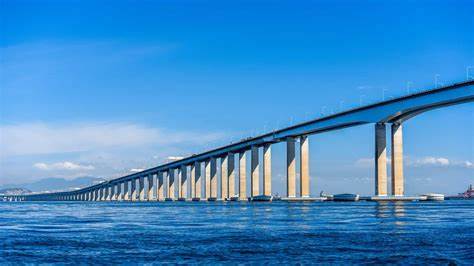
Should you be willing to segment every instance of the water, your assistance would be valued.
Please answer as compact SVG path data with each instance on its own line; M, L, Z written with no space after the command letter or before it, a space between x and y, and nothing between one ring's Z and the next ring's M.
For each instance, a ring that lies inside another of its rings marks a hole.
M465 201L387 203L362 202L350 203L287 203L283 202L265 203L213 203L199 202L133 203L25 202L0 202L0 264L34 264L55 263L75 265L80 264L145 264L162 263L235 264L239 263L256 264L314 263L325 264L379 264L383 263L402 264L474 264L474 201Z

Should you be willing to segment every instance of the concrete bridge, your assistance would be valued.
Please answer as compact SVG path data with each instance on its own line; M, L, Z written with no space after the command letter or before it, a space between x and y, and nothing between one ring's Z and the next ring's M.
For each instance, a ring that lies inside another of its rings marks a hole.
M459 83L380 102L302 123L198 154L136 173L74 191L7 197L8 200L25 201L125 201L222 200L243 200L262 195L271 195L272 191L271 184L272 144L286 141L286 169L287 199L310 198L309 144L308 135L321 133L370 123L374 124L375 136L374 162L375 166L375 197L404 197L403 146L403 135L402 130L404 121L424 112L442 107L474 101L474 80ZM386 126L390 126L391 138L391 191L388 191ZM251 170L250 178L246 176L246 151L250 151ZM300 186L296 186L296 169L297 157L299 157ZM263 160L259 161L259 152L263 152ZM248 179L250 183L250 191L246 191ZM263 168L263 176L260 176L259 167ZM299 156L296 153L296 145L299 145ZM263 188L258 184L263 177ZM220 175L216 172L220 163ZM239 185L235 186L237 180Z

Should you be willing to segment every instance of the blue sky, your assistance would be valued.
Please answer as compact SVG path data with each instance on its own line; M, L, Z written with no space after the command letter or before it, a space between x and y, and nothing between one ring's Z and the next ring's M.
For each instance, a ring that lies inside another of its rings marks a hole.
M361 2L337 1L311 1L299 3L272 1L236 1L230 4L219 1L147 1L140 3L126 1L1 1L0 6L0 184L17 183L53 176L71 178L83 175L114 177L161 163L169 156L182 156L225 144L234 140L341 110L435 86L435 77L441 85L464 80L474 74L474 47L474 3L470 1L371 1ZM408 121L404 128L407 193L412 194L434 191L450 193L459 192L474 180L473 104L466 104L428 112ZM336 192L352 191L367 194L373 193L373 125L368 125L310 137L312 192L316 194L321 190ZM274 149L275 191L283 193L284 146L276 145Z

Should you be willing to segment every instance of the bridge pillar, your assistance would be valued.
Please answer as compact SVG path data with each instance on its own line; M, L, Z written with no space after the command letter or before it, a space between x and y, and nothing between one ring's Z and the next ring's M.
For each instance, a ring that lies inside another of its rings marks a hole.
M164 200L164 172L159 172L157 173L156 186L157 187L156 194L156 199L157 201L161 201Z
M233 153L228 153L227 158L227 177L226 175L227 180L227 184L228 188L227 197L229 199L236 196L235 187L235 157Z
M188 194L187 184L188 186L187 179L187 167L186 165L182 165L180 168L180 193L179 197L183 199L187 198L189 193Z
M309 141L308 136L301 136L300 139L300 193L301 197L306 198L310 197L310 178L309 155Z
M206 160L204 164L205 172L204 184L205 190L205 199L209 199L211 196L211 186L210 182L211 176L211 160L209 159L207 160Z
M145 195L144 176L140 176L138 179L139 183L139 188L138 192L139 190L138 196L139 194L139 201L145 201Z
M272 174L271 170L272 166L271 144L265 144L263 150L263 195L270 196L271 196L271 190Z
M107 184L103 189L103 201L107 201L109 196L109 188Z
M287 148L287 197L290 198L296 197L296 191L295 187L296 183L296 166L295 145L295 139L291 137L286 138Z
M194 197L197 199L201 199L202 197L202 179L201 168L201 164L200 162L196 162L194 163L195 177L195 193Z
M175 198L175 169L169 169L168 174L168 198L174 200Z
M123 201L124 199L124 195L123 186L122 188L123 183L119 183L117 184L116 193L117 194L116 199L118 201Z
M128 180L123 182L124 188L124 192L123 190L124 195L124 199L125 201L129 201L131 197L130 196L130 185L129 187L130 180L129 182Z
M120 192L119 191L119 184L113 184L112 187L113 188L112 191L112 200L114 201L118 201L119 199Z
M97 188L94 190L94 201L98 201L100 200L99 195L100 197L100 192L99 190L101 189Z
M103 199L104 201L108 201L109 199L109 194L110 196L109 191L109 187L108 185L103 188L104 194Z
M203 198L207 200L209 197L210 199L210 160L206 160L205 162L204 160L204 168L203 185L204 189L203 194Z
M150 201L154 200L154 196L153 194L155 190L155 184L154 180L155 178L155 174L149 174L147 177L148 190L147 193L147 200Z
M228 198L228 165L227 160L228 162L228 156L226 155L223 157L221 157L220 162L220 168L221 172L220 176L221 180L221 188L220 199L224 200Z
M131 182L131 201L136 201L137 199L137 179L132 179Z
M259 150L258 146L252 146L251 149L251 197L254 197L259 195Z
M198 162L196 162L190 165L190 178L191 192L190 190L191 198L193 199L197 198L196 193L196 163Z
M211 173L210 177L211 185L210 183L211 190L210 197L214 199L217 199L218 189L218 184L217 166L217 162L216 158L211 158L210 163L210 167Z
M387 196L387 170L386 147L386 125L383 123L376 123L375 126L375 194L378 196Z
M392 142L391 150L392 158L392 195L397 196L404 196L404 184L403 161L403 143L402 128L402 124L398 123L394 123L391 128Z
M239 153L239 199L242 200L247 200L246 189L246 151L243 151Z

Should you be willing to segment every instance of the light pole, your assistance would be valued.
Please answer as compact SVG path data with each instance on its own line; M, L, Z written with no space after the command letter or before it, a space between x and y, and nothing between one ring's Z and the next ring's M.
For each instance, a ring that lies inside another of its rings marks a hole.
M406 89L407 87L407 94L410 94L410 88L413 83L410 81L408 81L407 84Z
M470 75L470 70L473 69L474 69L474 68L473 66L469 66L467 67L466 68L466 79L468 80L472 79Z
M439 79L440 75L438 74L436 74L435 77L435 88L439 87L438 86Z
M362 101L363 97L364 97L366 96L362 94L361 96L360 94L359 101L359 105L362 106Z
M382 87L382 101L386 100L385 99L385 91L387 91L389 90Z

